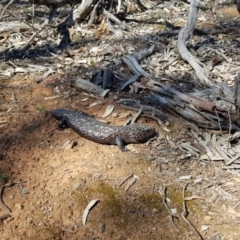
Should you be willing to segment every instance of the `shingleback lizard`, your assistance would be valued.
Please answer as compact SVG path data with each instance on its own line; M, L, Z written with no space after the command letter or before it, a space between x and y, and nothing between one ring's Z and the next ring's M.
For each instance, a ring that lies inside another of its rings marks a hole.
M71 110L61 109L56 109L51 112L52 116L58 120L59 120L59 128L63 128L65 126L72 128L75 131L81 136L89 140L102 144L108 144L117 145L122 151L126 151L125 145L129 143L143 143L147 141L151 138L157 135L157 133L155 129L151 127L144 125L135 123L135 124L124 126L113 126L102 123L96 120L91 116L82 111L76 112Z

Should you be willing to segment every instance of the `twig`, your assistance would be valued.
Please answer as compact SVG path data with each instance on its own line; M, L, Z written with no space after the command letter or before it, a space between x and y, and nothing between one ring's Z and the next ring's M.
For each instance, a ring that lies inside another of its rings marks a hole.
M221 127L221 123L219 117L219 116L216 110L215 111L215 112L217 116L218 121L219 129L222 135L223 135L222 128Z
M119 188L121 185L122 185L130 178L135 174L133 173L131 173L125 177L118 185Z
M102 1L103 0L98 1L96 4L95 4L93 9L90 15L90 18L87 25L88 26L92 25L96 16L97 9L99 5Z
M11 186L8 184L4 184L6 185L2 185L0 189L0 202L5 209L9 212L12 212L10 208L6 205L4 203L2 199L2 194L3 196L4 188L7 186Z
M203 240L203 238L199 232L197 230L192 224L186 217L188 213L186 205L185 192L186 186L187 188L188 183L186 183L183 188L183 213L182 211L181 215L183 219L187 224L191 226L191 227L198 235L201 240Z
M140 107L138 111L134 116L131 121L131 124L134 124L139 116L141 115L143 111L143 107Z
M228 110L229 124L229 137L231 134L231 132L232 122L229 110ZM229 138L228 142L227 151L228 151L230 143L230 138Z
M176 227L173 220L174 220L175 216L176 218L177 216L176 217L169 208L167 204L166 195L167 186L166 188L165 186L162 195L163 193L163 204L167 210L169 214L171 217L171 222L174 228L178 233L179 231ZM160 190L159 193L161 194Z
M176 57L169 61L165 64L162 66L162 70L165 71L166 68L172 64L177 60L179 56L176 56Z
M74 231L67 229L61 228L62 231L73 233L74 233L75 235L76 231Z
M3 10L1 15L0 18L0 22L2 19L4 14L7 9L15 0L11 0L6 6Z
M209 48L206 49L212 51L210 52L215 52L217 54L221 56L229 63L230 63L229 59L226 57L227 56L215 49Z
M131 185L132 187L133 185L136 181L137 177L134 175L132 179L128 182L128 184L125 189L124 191L126 192L130 189Z
M22 50L25 50L36 36L42 31L43 31L46 26L47 26L49 22L48 18L47 21L45 21L41 28L31 36L27 43L23 46Z
M137 3L141 10L141 11L145 11L149 9L139 0L137 0Z
M221 168L227 170L232 169L240 169L240 168L239 164L234 164L230 166L224 166Z
M226 161L226 165L230 165L240 158L240 153L237 154L237 155L227 162ZM240 166L239 167L240 169Z

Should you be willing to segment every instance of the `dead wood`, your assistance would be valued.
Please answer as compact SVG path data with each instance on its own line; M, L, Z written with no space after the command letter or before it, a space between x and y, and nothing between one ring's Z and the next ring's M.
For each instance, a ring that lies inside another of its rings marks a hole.
M191 35L192 35L196 24L198 13L198 9L200 1L201 0L192 0L190 6L190 7L187 24L184 28L180 30L178 37L178 49L181 56L181 57L189 63L195 71L198 78L201 84L208 86L213 86L212 82L207 78L202 67L199 65L194 57L187 49L185 45L185 43L189 37Z
M192 94L185 94L169 86L157 83L157 86L152 86L147 88L150 90L159 93L154 95L148 96L141 98L141 105L137 101L125 100L119 102L132 107L138 108L143 108L144 112L146 110L145 106L148 105L156 106L156 108L152 110L155 115L158 111L180 116L186 119L191 122L194 122L198 127L222 131L227 130L230 132L238 129L236 119L237 119L235 113L212 102L205 98L196 97Z
M239 113L240 109L240 74L239 72L235 78L235 101L236 113L237 119L240 123L240 111Z
M80 5L73 11L73 21L76 22L74 21L79 21L86 17L92 10L95 2L95 0L84 0L86 1L82 1Z
M0 32L4 32L8 31L15 32L20 32L24 30L27 30L31 28L28 24L24 23L16 22L10 22L12 23L6 22L1 22L0 25Z
M139 80L139 75L133 75L133 76L129 78L129 80L122 85L120 89L120 91L122 91L129 85Z
M94 84L86 80L82 79L78 79L73 83L74 87L75 87L79 89L84 90L84 91L96 94L99 96L103 96L102 95L105 91L101 87L97 86Z
M171 223L174 229L178 232L179 232L179 231L176 226L174 222L174 219L179 217L175 216L177 215L173 213L172 212L167 203L167 197L166 195L167 191L167 187L164 187L164 188L161 194L160 190L159 192L162 196L163 194L163 204L171 217Z
M102 1L103 0L101 0L97 2L94 7L91 13L90 18L88 22L88 26L92 25L97 14L97 9L99 5Z
M138 0L136 1L138 5L141 10L141 11L145 11L149 9L139 0Z
M134 56L128 54L123 56L123 60L124 62L135 75L142 76L142 75L146 77L147 79L148 77L149 79L150 75L142 69Z
M151 89L154 91L160 93L164 95L170 96L171 95L173 99L174 97L175 96L185 102L193 104L197 109L202 109L207 111L212 112L216 110L218 113L222 113L226 112L226 110L219 106L218 106L212 102L211 102L206 99L201 99L194 96L192 96L189 94L185 94L169 86L161 84L158 83L158 86L155 86Z
M14 4L12 3L16 0L10 0L9 2L3 10L0 16L0 22L2 20L3 16L7 9L11 4Z
M86 1L82 1L76 9L72 10L68 17L63 21L59 24L57 28L59 33L62 32L62 29L66 30L66 29L70 27L77 21L79 22L87 16L94 8L93 8L95 1L96 0L84 0ZM92 18L91 21L93 21ZM93 16L92 17L93 19Z
M203 238L200 233L187 218L188 212L186 204L185 193L186 188L188 184L186 183L183 188L182 197L183 195L183 213L182 211L181 216L186 223L195 231L199 238L199 239L203 240Z

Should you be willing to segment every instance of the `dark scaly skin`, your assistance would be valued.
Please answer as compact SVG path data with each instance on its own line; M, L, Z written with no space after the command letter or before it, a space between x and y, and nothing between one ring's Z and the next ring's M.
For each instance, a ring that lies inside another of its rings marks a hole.
M144 125L138 124L134 124L126 126L113 126L102 123L96 120L91 116L83 112L77 112L69 110L63 109L56 109L51 112L52 116L58 120L59 120L59 127L62 128L65 126L72 128L75 131L81 136L89 140L99 143L104 144L108 144L117 145L122 151L126 151L125 144L132 143L143 143L147 141L151 138L157 135L157 133L155 129L151 127Z

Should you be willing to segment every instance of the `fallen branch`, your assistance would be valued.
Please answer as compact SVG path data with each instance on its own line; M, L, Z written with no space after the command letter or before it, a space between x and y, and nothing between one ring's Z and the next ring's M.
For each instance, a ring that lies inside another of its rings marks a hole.
M178 216L175 216L169 208L167 204L166 192L167 188L165 186L164 189L162 193L160 192L161 195L163 195L163 204L171 217L171 222L174 228L178 233L179 231L176 227L174 223L174 218Z
M201 240L203 240L203 238L199 232L197 230L192 224L186 217L188 213L186 205L185 190L187 186L187 182L183 188L183 212L181 214L182 217L185 222L195 231Z
M73 22L82 20L84 18L92 11L93 7L95 1L93 0L84 0L86 1L82 1L80 5L73 11L73 15L72 16Z
M101 97L104 97L106 92L106 91L110 91L109 90L105 90L98 86L97 86L94 84L86 80L82 79L77 79L73 84L75 88L77 88L91 93L96 94Z
M14 3L13 2L16 0L13 0L9 1L9 2L3 10L0 17L0 21L1 21L5 12L10 5Z
M195 71L198 78L201 83L202 84L208 86L213 86L213 84L206 76L203 69L197 62L193 55L188 51L185 45L185 43L189 37L193 32L196 24L198 13L198 9L200 2L200 0L192 0L190 5L190 9L186 26L180 30L178 37L178 49L181 56L181 57L189 63Z

